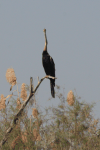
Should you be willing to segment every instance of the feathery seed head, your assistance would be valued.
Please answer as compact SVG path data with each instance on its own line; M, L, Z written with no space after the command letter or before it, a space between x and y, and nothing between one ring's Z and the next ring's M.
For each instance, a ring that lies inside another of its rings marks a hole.
M40 136L38 131L35 127L33 130L33 134L34 136L33 141L41 141L41 136Z
M32 140L36 140L38 136L38 132L36 128L33 129L33 134L35 139Z
M27 93L25 85L25 83L23 83L21 87L21 96L19 97L21 97L23 101L25 101L27 97Z
M1 99L0 100L6 100L6 99L2 93L1 95Z
M33 108L33 112L32 113L33 117L37 118L38 114L38 110L35 108Z
M75 100L74 99L74 95L72 91L69 91L68 95L67 96L67 101L70 106L72 106L74 104Z
M20 139L20 136L17 136L12 142L11 147L13 150Z
M38 135L36 141L41 141L41 137L42 136Z
M6 99L3 94L1 94L0 105L0 110L3 109L5 109L6 108L6 104L5 103Z
M17 107L15 108L20 109L21 105L21 102L19 98L17 98Z
M16 78L15 73L13 68L8 68L6 72L6 78L7 82L9 82L13 87L16 83Z
M23 143L27 143L27 132L23 132L25 133L21 133L21 135Z

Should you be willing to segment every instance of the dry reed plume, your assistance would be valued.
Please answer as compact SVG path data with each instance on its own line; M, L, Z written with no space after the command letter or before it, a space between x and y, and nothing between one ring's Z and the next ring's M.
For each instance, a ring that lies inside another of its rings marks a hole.
M0 105L0 110L3 109L5 109L6 108L6 104L5 103L6 99L3 94L1 94Z
M41 139L41 137L38 132L36 128L33 129L33 134L34 136L33 141L40 141Z
M38 132L36 128L33 129L33 133L35 140L36 140L38 136Z
M11 148L14 149L15 149L16 144L19 142L20 138L20 136L17 136L13 141L11 145Z
M41 137L42 136L38 135L36 141L41 141Z
M21 96L19 97L21 97L23 101L25 101L27 97L27 93L25 85L25 83L23 83L21 87Z
M23 143L27 143L27 132L23 132L25 133L21 133L21 135Z
M17 98L17 107L15 108L20 109L21 107L21 102L19 98Z
M74 99L74 95L72 91L69 91L68 95L67 96L67 101L70 106L72 106L74 104L75 100Z
M7 82L8 82L12 85L10 89L11 91L12 87L16 84L16 78L15 73L13 68L8 68L6 72L6 78Z
M33 108L32 114L36 119L38 115L38 112L36 108Z

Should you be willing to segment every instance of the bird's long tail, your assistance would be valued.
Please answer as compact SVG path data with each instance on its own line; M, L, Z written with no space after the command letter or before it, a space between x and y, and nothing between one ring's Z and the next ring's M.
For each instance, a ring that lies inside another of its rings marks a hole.
M55 98L55 89L54 91L55 84L55 80L54 79L50 79L50 81L51 93L52 97Z

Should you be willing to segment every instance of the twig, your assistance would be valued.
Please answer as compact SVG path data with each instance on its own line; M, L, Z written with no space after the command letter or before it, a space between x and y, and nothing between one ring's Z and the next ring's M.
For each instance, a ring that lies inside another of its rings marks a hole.
M44 78L49 78L56 79L58 78L54 77L48 75Z
M38 81L39 84L39 77L37 77Z

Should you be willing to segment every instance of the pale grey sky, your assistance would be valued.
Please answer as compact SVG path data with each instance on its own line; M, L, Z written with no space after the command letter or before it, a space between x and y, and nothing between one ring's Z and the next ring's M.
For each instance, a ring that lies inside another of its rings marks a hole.
M69 91L76 89L78 96L81 96L83 101L84 100L87 102L96 102L95 113L98 118L100 114L100 99L99 95L100 91L100 66L99 68L100 60L100 0L86 0L82 1L76 0L54 0L49 1L45 0L7 0L0 0L0 94L4 94L6 96L10 93L9 90L10 86L7 82L5 76L6 70L11 67L14 68L18 83L24 83L29 84L29 80L31 76L35 79L35 86L37 83L37 75L40 79L46 75L42 66L42 53L44 46L44 38L43 29L46 28L47 30L48 46L48 50L49 54L53 57L55 63L56 69L56 75L58 79L56 80L56 84L62 86L60 87L65 87L66 96ZM45 106L54 105L58 104L58 98L53 99L49 102L46 100L51 96L50 89L50 85L49 80L45 80L40 86L38 92L38 101L40 105ZM13 88L16 89L16 87Z

